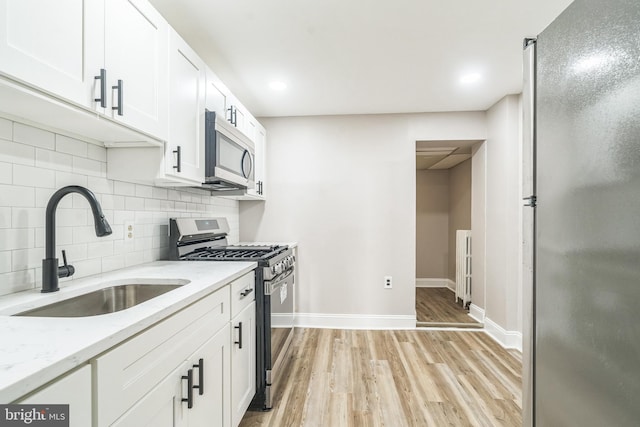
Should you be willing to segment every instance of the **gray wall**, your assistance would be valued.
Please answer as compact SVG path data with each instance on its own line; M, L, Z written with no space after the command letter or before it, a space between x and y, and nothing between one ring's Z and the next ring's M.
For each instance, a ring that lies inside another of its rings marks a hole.
M447 278L449 265L449 217L450 189L449 170L416 170L416 278Z
M390 115L300 117L260 119L268 131L267 168L267 202L242 202L240 208L240 240L299 241L299 279L297 297L299 311L303 313L336 314L415 315L415 277L416 201L415 146L416 140L437 140L486 139L485 112L469 113L406 114ZM386 274L394 277L394 290L383 290L383 278Z
M471 230L471 190L472 186L471 175L471 160L467 160L448 170L449 176L449 212L448 235L448 245L449 249L448 258L448 278L455 282L456 270L456 230Z

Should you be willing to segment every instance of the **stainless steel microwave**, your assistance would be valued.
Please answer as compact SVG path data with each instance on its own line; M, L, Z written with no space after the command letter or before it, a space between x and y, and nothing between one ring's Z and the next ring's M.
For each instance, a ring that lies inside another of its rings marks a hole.
M201 187L217 191L228 191L245 190L249 188L254 188L254 162L255 150L253 142L231 124L214 112L206 110L205 115L205 181Z

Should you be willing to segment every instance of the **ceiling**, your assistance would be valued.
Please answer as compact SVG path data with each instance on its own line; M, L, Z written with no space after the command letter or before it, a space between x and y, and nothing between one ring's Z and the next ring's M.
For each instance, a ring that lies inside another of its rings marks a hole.
M483 142L479 140L466 140L462 141L449 140L445 141L416 141L416 170L441 170L453 168L466 160L471 158L473 145Z
M522 84L522 38L537 36L572 0L455 0L402 0L398 2L362 0L149 0L200 55L241 101L256 116L282 116L486 110L505 95L520 92ZM271 81L282 81L288 88L275 91L268 86ZM464 75L477 82L463 84L460 80Z

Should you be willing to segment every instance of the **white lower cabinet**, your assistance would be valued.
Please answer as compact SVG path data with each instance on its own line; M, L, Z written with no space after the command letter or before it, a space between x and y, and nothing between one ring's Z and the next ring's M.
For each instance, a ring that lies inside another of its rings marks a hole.
M234 340L231 352L231 369L232 373L231 384L232 426L238 426L250 404L256 392L256 322L255 301L249 305L239 314L232 319L231 325L233 326L232 337Z
M32 394L12 403L21 404L46 405L49 404L69 404L69 427L84 427L91 426L92 419L91 380L91 369L89 365L86 365L56 380L50 384Z
M215 389L220 386L229 387L229 364L229 346L230 294L229 285L217 291L116 347L94 360L94 381L95 427L109 426L116 422L123 426L134 425L143 425L150 416L157 417L160 412L168 414L168 398L177 401L171 416L176 426L197 416L207 399L211 398L211 405L216 406L217 395L228 396L229 391ZM200 396L197 389L193 389L193 407L189 411L183 399L188 399L187 381L182 378L192 369L193 385L199 384L199 368L192 368L202 357L206 376L204 394ZM228 407L222 406L221 420L230 420ZM210 425L229 426L228 422ZM171 420L157 420L158 425Z
M229 346L230 332L228 324L192 354L190 358L173 371L112 425L119 427L183 427L230 426L230 411L225 409L225 404L228 398L230 381L229 358Z

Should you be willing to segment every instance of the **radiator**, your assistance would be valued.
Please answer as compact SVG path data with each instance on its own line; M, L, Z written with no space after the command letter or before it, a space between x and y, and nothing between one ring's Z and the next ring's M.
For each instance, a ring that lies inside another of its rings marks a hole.
M471 230L457 230L456 237L456 288L455 297L457 304L460 300L466 309L471 301Z

